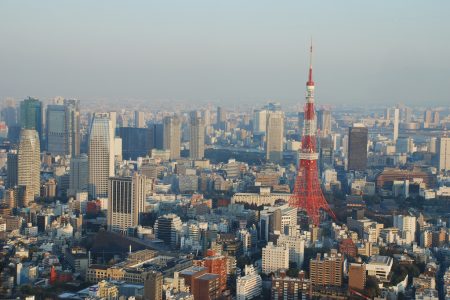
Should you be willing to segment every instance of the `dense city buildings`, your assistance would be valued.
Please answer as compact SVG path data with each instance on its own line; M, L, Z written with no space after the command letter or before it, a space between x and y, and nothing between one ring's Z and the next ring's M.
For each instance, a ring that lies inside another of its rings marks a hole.
M265 101L233 104L226 101L190 101L186 106L167 100L96 99L78 101L61 98L29 98L19 102L7 97L0 106L0 299L161 299L174 300L241 299L444 299L450 298L450 139L446 130L450 125L450 107L427 102L427 106L393 102L393 98L379 99L384 105L331 105L315 99L311 46L305 101Z

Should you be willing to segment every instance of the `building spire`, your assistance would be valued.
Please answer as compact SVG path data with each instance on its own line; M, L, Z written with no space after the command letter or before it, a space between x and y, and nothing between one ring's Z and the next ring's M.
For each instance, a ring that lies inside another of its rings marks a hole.
M311 37L310 52L310 59L309 74L308 79L307 86L314 86L313 76L312 71L312 66L313 50L313 46L312 39Z

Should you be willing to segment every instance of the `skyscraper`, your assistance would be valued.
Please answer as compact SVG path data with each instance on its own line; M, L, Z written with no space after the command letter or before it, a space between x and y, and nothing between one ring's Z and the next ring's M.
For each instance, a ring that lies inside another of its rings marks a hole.
M108 178L114 175L114 136L110 118L108 113L95 113L91 123L89 139L89 148L88 152L89 160L89 193L91 198L95 198L100 197L105 199L108 195Z
M32 129L37 131L40 141L42 141L43 134L42 129L42 103L38 99L30 98L23 100L20 104L20 124L22 129Z
M432 122L432 111L429 109L428 109L424 111L424 122L423 127L425 128L429 128L429 127Z
M12 188L18 185L18 161L17 152L12 150L13 151L8 152L7 157L7 173L6 188Z
M176 116L168 116L164 118L164 130L163 128L164 136L163 140L164 146L164 150L170 150L170 155L171 159L176 159L180 158L180 153L181 145L180 147L181 139L181 123L180 119Z
M163 284L163 277L161 273L157 271L149 271L149 272L145 274L144 285L144 292L143 299L146 300L162 300Z
M266 159L270 161L277 162L281 162L283 158L283 150L284 128L284 113L281 111L269 111L267 115L266 128Z
M437 148L438 152L437 153L439 161L438 164L438 169L440 170L449 171L450 169L450 138L448 137L440 137L437 144L438 144Z
M144 112L142 111L135 111L135 118L134 116L135 123L135 127L138 128L144 128L145 126Z
M68 155L75 156L79 154L80 150L80 125L79 104L79 100L64 100L64 104L53 104L47 106L46 123L47 123L46 130L46 135L47 151L55 155Z
M365 171L367 167L367 152L368 134L368 130L363 124L357 123L350 127L349 126L348 149L348 170L357 171Z
M71 158L70 163L70 178L68 196L75 196L79 192L88 192L89 163L87 154L82 154L79 156Z
M108 228L113 231L124 232L126 233L128 229L139 225L140 214L144 212L146 177L135 173L132 177L113 177L109 178L108 209L108 216L107 220Z
M139 157L144 157L148 155L154 147L153 143L154 137L154 132L153 128L144 128L124 127L120 127L116 130L118 135L121 139L122 154L123 158L127 160L130 159L135 160Z
M190 158L194 160L199 160L204 158L205 138L205 127L203 119L197 111L192 111L190 114L190 137L189 150L190 148L189 154Z
M27 198L29 198L27 202L35 200L33 198L40 195L40 144L37 131L32 129L22 129L20 137L20 140L18 152L18 185L24 187L27 192Z
M319 136L323 137L327 136L331 134L331 111L327 109L321 109L317 111L317 123Z
M393 141L395 144L398 138L399 126L399 119L400 115L399 114L400 112L398 108L395 108L394 111L394 115L393 132Z
M256 134L265 134L266 130L267 114L267 110L264 109L254 110L253 127L253 133Z
M217 118L216 125L217 129L221 129L223 130L225 129L226 117L226 112L224 108L220 106L218 106L217 109Z

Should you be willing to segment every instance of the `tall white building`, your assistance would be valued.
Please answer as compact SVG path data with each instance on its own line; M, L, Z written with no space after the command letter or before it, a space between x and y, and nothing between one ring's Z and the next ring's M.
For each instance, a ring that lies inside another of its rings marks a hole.
M114 141L114 134L109 114L105 113L95 113L95 114L91 123L89 139L89 148L88 152L89 162L89 193L91 198L108 198L108 178L114 175L114 156L115 152Z
M405 244L410 244L415 241L416 227L416 217L412 216L402 215L397 215L393 217L393 226L399 229L400 231L401 237Z
M277 246L284 246L288 248L289 250L289 261L294 262L296 263L298 268L301 268L303 264L304 258L304 251L305 241L304 237L303 237L299 235L280 235L278 238L277 242Z
M163 125L163 144L164 150L170 150L170 159L176 159L180 158L181 140L181 123L180 119L176 116L168 116L164 118Z
M271 111L267 113L266 130L266 159L270 161L277 162L281 162L283 158L283 151L284 129L284 113L281 111Z
M268 111L264 109L260 110L256 110L254 111L253 126L253 133L258 134L263 134L266 132L266 128L267 116Z
M437 148L437 152L439 160L438 165L439 170L449 171L450 169L450 137L441 137L438 139Z
M205 140L205 123L199 112L193 110L190 114L190 133L189 154L190 158L194 160L199 160L204 158Z
M88 170L89 168L88 157L86 154L82 154L79 156L71 158L70 163L70 175L69 190L68 192L69 196L75 196L79 192L88 192L88 180L89 174Z
M398 108L395 108L394 111L394 115L393 132L393 141L395 144L398 138L399 128L399 122L400 112Z
M262 272L266 274L273 272L276 272L280 270L289 268L289 250L287 246L281 246L275 245L271 242L269 242L266 247L262 248Z
M126 232L128 228L135 227L139 225L140 214L144 212L145 198L146 176L135 174L131 177L113 177L109 178L108 208L107 223L110 231Z
M32 129L22 129L20 135L20 139L17 157L18 185L25 187L26 193L26 203L33 201L35 197L40 195L40 143L37 131Z
M262 291L262 279L260 275L256 272L255 268L251 265L245 265L245 276L239 277L236 280L236 292L237 300L246 300L255 298L260 296Z

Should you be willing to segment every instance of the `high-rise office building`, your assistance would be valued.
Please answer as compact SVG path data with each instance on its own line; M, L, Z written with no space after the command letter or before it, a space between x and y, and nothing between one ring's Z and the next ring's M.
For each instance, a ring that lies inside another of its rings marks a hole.
M114 135L109 114L105 113L95 113L91 124L89 138L89 148L88 152L89 162L89 193L91 198L106 198L108 195L108 178L114 175Z
M46 120L46 141L47 145L46 150L50 153L56 155L69 155L74 156L79 155L80 149L80 125L79 100L64 100L65 103L48 105L47 107Z
M22 129L20 137L20 141L17 155L18 161L18 185L24 187L26 191L28 202L33 201L35 197L40 195L40 146L39 137L37 131L32 129Z
M145 123L144 112L142 111L135 111L134 115L134 119L135 123L134 124L136 128L143 128L145 127Z
M325 137L331 134L331 111L327 109L321 109L317 111L317 127L319 135L320 136Z
M412 120L412 114L413 112L411 108L407 107L405 107L404 112L404 120L406 123L410 123Z
M449 171L450 169L450 137L441 137L438 139L437 146L438 166L439 171L440 170Z
M176 116L166 116L163 121L164 131L164 136L163 140L164 146L164 150L170 150L170 159L176 159L180 158L181 140L181 123L180 119Z
M223 130L225 129L226 117L226 112L224 108L219 106L217 108L217 116L216 127Z
M393 132L393 141L395 144L398 138L399 128L399 122L400 112L398 108L394 108L394 115Z
M12 188L18 185L18 159L17 152L13 150L11 150L7 155L7 173L6 184L6 188Z
M167 244L174 248L178 247L180 231L182 227L182 223L180 217L174 214L167 214L162 216L161 216L156 220L154 228L156 238L163 240Z
M368 129L362 124L358 123L349 128L348 143L348 170L357 171L365 171L367 167L367 155L368 133Z
M164 125L160 123L156 123L151 126L153 134L153 148L158 149L163 149L164 145Z
M331 250L331 254L325 254L322 259L321 254L317 254L316 259L310 259L310 276L311 284L315 286L342 286L343 280L343 269L344 257L339 253L335 250Z
M388 108L390 107L386 108L385 115L385 119L386 121L390 121L390 108Z
M42 122L42 102L36 99L30 97L20 102L20 124L22 129L28 129L37 130L38 136L41 142L43 137Z
M124 127L120 127L116 130L118 135L122 140L122 157L127 160L130 159L135 160L139 157L144 157L148 155L154 147L153 142L154 136L154 132L152 128L144 128Z
M144 285L144 292L143 299L146 300L161 300L164 298L162 297L163 291L163 276L160 272L156 271L149 271L149 272L145 274Z
M281 111L271 111L267 114L266 131L266 159L273 162L281 162L283 159L283 150L284 128L284 113Z
M197 111L192 111L190 114L190 132L189 153L189 157L195 160L199 160L204 158L205 143L205 127L203 119Z
M434 111L433 116L433 122L435 125L439 125L440 119L440 115L439 111Z
M432 122L433 121L432 118L432 111L428 109L426 111L425 109L424 116L424 121L423 126L424 128L428 128Z
M132 228L138 226L141 213L144 213L145 198L146 180L145 176L134 173L134 175L130 177L110 177L109 180L108 205L108 211L107 220L108 228L112 231L127 233L128 228Z
M15 105L16 104L10 103L9 105L2 109L1 114L1 120L5 122L5 123L8 127L15 126L18 124L17 109Z
M88 158L86 154L82 154L79 156L71 158L70 163L70 180L69 185L68 196L75 196L79 192L88 192L89 163Z
M265 134L266 130L267 114L267 110L264 109L254 110L253 125L253 133L256 134Z

